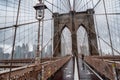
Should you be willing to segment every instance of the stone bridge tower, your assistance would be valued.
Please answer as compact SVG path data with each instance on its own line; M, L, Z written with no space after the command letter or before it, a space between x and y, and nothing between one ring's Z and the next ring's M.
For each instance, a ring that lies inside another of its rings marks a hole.
M54 57L59 56L61 56L61 36L62 30L66 27L70 30L72 34L71 33L72 41L72 51L73 55L77 56L78 52L77 45L77 31L80 26L83 26L85 29L87 33L88 38L88 42L90 55L98 55L97 39L95 29L94 22L93 13L94 15L94 10L92 9L88 9L87 11L81 12L70 11L70 13L63 14L55 13L53 14L54 22L54 39L53 44L54 48L53 46L54 51L55 51L53 55Z

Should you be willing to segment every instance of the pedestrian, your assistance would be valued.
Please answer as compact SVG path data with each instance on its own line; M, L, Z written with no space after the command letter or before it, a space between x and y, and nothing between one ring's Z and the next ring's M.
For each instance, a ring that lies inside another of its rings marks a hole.
M82 58L83 61L84 59L84 54L81 54Z
M81 54L82 60L82 65L84 71L84 54Z

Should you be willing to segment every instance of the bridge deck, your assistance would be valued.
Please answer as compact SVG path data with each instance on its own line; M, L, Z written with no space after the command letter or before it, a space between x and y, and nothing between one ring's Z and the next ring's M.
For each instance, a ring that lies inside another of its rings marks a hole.
M51 80L74 80L74 68L73 64L74 62L73 58L66 64L54 75ZM83 68L81 59L79 59L79 69L80 75L78 76L80 76L80 80L99 80L99 78L97 78L97 76L92 73L85 65L84 67L84 71ZM79 80L79 79L75 79L78 80Z
M55 75L55 77L54 75L52 80L74 80L74 73L73 69L74 71L73 62L73 57L69 62L62 67Z

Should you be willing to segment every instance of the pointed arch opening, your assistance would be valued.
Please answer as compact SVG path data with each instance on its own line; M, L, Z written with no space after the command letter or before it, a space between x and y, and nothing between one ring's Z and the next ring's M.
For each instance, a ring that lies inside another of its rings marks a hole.
M77 43L78 49L78 54L90 55L89 50L88 36L87 32L84 26L82 25L80 25L77 31L77 41L78 45Z
M64 27L61 32L62 32L61 35L61 55L64 56L68 55L72 55L72 43L71 39L72 41L71 37L71 33L67 26L64 26Z

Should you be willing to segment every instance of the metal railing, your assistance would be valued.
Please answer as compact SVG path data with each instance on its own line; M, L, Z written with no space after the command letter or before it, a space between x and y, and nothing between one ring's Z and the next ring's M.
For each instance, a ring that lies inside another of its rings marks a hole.
M37 80L39 74L41 73L42 75L42 80L47 80L47 78L48 78L61 68L71 57L72 56L68 56L60 58L59 58L55 60L51 61L47 61L42 63L36 64L35 63L30 65L28 65L21 67L15 68L11 70L11 78L12 80L16 80L17 79L18 80L33 79ZM5 70L5 71L0 72L0 80L5 80L9 79L9 70Z

